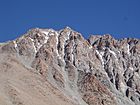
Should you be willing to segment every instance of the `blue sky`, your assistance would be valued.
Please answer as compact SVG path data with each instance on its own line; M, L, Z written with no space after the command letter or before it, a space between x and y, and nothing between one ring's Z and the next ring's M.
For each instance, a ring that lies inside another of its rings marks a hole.
M64 28L66 26L68 26L77 31L82 33L86 39L87 38L88 38L90 34L95 34L93 35L102 34L110 34L114 37L117 38L132 37L140 38L140 0L0 0L0 42L11 40L16 38L20 36L25 33L28 29L37 27L42 28L53 28L57 30Z

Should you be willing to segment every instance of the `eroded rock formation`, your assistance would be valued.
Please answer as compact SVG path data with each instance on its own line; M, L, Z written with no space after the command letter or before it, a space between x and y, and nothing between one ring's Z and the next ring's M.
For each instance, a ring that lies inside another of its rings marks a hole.
M111 35L95 36L93 35L87 40L79 33L75 31L68 27L65 28L59 31L56 31L52 29L40 29L38 28L29 30L26 34L21 37L0 46L0 56L12 56L21 65L26 69L33 72L32 75L36 74L38 75L54 87L70 101L71 101L71 104L84 105L140 105L140 40L132 38L127 38L119 40L114 39ZM1 70L5 68L8 70L7 64L1 63ZM0 61L5 63L8 61Z

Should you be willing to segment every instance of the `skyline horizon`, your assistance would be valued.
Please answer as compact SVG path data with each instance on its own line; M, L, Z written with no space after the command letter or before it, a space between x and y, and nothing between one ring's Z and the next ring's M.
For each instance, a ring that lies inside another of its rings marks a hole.
M42 28L52 28L56 30L64 28L66 26L68 26L75 30L79 32L86 38L87 38L92 34L97 34L101 35L106 34L111 34L113 37L118 39L130 37L132 38L136 38L140 39L140 29L139 31L140 23L140 15L139 11L140 9L140 5L139 7L140 1L138 0L132 0L134 1L128 0L116 0L118 1L112 0L87 0L89 1L83 0L69 0L63 0L59 1L51 0L27 0L21 1L17 0L11 1L5 0L1 0L0 5L0 14L1 12L0 21L0 42L4 42L6 41L15 39L23 34L29 30L29 29L37 27Z
M64 27L58 29L57 27L57 29L53 28L45 27L33 27L28 29L24 32L16 37L12 39L1 42L0 40L0 43L3 43L15 40L21 37L27 33L28 33L29 30L36 29L36 28L43 29L52 29L56 31L58 31L62 30L66 28L70 28L70 29L79 33L83 36L86 40L90 38L90 36L95 35L93 36L98 36L109 35L115 39L115 40L119 40L127 38L138 39L140 38L134 37L123 37L117 38L119 37L113 37L115 36L109 33L99 34L92 34L92 33L86 36L84 35L79 31L75 29L74 28L67 25L68 26L64 26Z

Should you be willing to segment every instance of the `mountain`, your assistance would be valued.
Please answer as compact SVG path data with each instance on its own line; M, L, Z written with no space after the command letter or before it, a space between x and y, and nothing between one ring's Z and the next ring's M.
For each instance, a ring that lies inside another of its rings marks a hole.
M114 39L111 35L91 35L89 39L85 39L80 33L75 31L68 27L61 30L57 31L51 29L41 29L37 28L29 30L26 34L12 41L0 44L0 105L140 105L140 40L133 38L126 38L118 40Z

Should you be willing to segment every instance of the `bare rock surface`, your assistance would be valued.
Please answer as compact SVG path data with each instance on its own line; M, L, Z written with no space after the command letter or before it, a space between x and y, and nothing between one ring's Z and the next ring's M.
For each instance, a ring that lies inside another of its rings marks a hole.
M140 105L140 40L133 38L127 38L118 40L114 39L111 35L91 35L89 39L86 40L80 33L75 31L68 27L58 31L51 29L41 29L37 28L29 30L26 34L15 40L6 43L0 44L0 105Z

